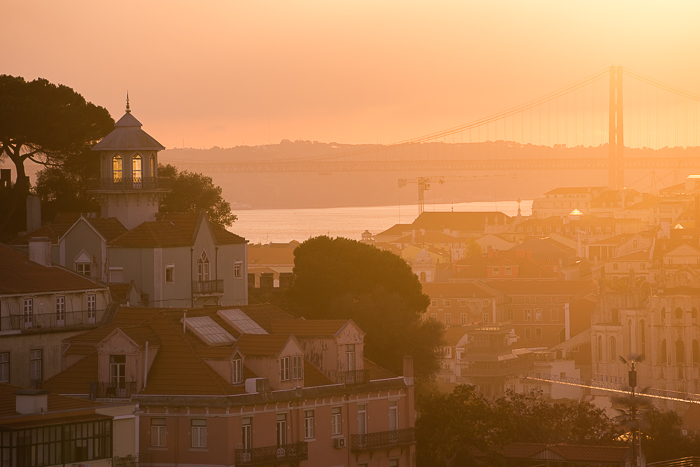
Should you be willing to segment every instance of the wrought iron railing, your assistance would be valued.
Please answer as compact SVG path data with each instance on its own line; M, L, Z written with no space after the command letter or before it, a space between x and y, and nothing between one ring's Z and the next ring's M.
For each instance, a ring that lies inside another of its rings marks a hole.
M388 448L396 446L406 446L415 444L415 428L405 428L403 429L364 434L351 435L351 451L357 451L372 450L377 449Z
M270 465L276 465L280 463L308 460L308 445L305 441L296 443L248 449L235 449L235 465L257 466Z
M0 318L0 331L32 331L59 328L66 328L96 325L101 321L105 311L103 308L98 310L86 310L74 311L24 314L20 312L15 312L7 316Z
M338 371L327 371L326 374L327 377L337 384L359 384L371 381L370 380L370 370L366 369L360 369L362 370Z
M224 293L224 282L221 278L216 280L202 281L193 281L192 285L192 289L194 294L208 295L213 294L220 294Z
M105 178L88 180L88 191L95 191L107 190L126 191L153 190L158 189L170 189L171 185L171 178L147 177L136 177L132 178L122 177L118 178Z
M132 395L138 393L138 387L136 382L109 383L97 382L90 383L90 393L91 399L100 399L104 398L108 399L112 398L123 399L131 398Z

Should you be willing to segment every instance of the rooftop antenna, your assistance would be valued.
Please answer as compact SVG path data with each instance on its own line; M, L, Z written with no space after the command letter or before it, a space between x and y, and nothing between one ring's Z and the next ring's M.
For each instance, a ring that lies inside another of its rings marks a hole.
M126 113L131 113L129 101L129 95L127 90L126 101Z

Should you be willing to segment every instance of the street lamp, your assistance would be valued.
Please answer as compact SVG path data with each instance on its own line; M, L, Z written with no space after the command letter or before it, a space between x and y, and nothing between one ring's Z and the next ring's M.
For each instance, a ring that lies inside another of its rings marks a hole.
M636 424L637 408L635 401L635 389L637 385L637 376L636 365L644 360L645 356L643 355L639 355L637 356L630 356L628 360L621 356L619 358L621 362L628 366L629 369L628 374L628 383L631 389L631 394L630 407L632 427L632 466L637 467L637 428Z

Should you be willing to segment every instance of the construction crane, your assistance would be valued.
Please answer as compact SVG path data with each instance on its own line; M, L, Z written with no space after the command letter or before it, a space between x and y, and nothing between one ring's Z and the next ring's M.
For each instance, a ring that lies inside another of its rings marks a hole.
M411 179L398 179L398 187L402 188L410 183L416 183L418 187L418 215L422 214L424 211L424 192L430 189L431 183L437 183L441 185L447 182L456 182L477 181L503 179L509 177L505 175L486 175L482 176L435 176L419 177ZM515 178L514 174L510 177Z

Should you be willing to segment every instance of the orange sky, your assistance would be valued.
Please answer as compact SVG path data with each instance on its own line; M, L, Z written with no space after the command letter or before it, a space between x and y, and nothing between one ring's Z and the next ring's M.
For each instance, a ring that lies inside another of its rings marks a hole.
M282 138L355 143L371 142L390 143L460 124L515 106L616 64L699 94L700 2L618 1L358 1L122 1L116 2L3 0L0 4L1 73L33 78L42 77L74 88L92 102L106 107L116 119L123 114L126 90L130 93L133 112L147 131L167 147L225 147L279 142Z

